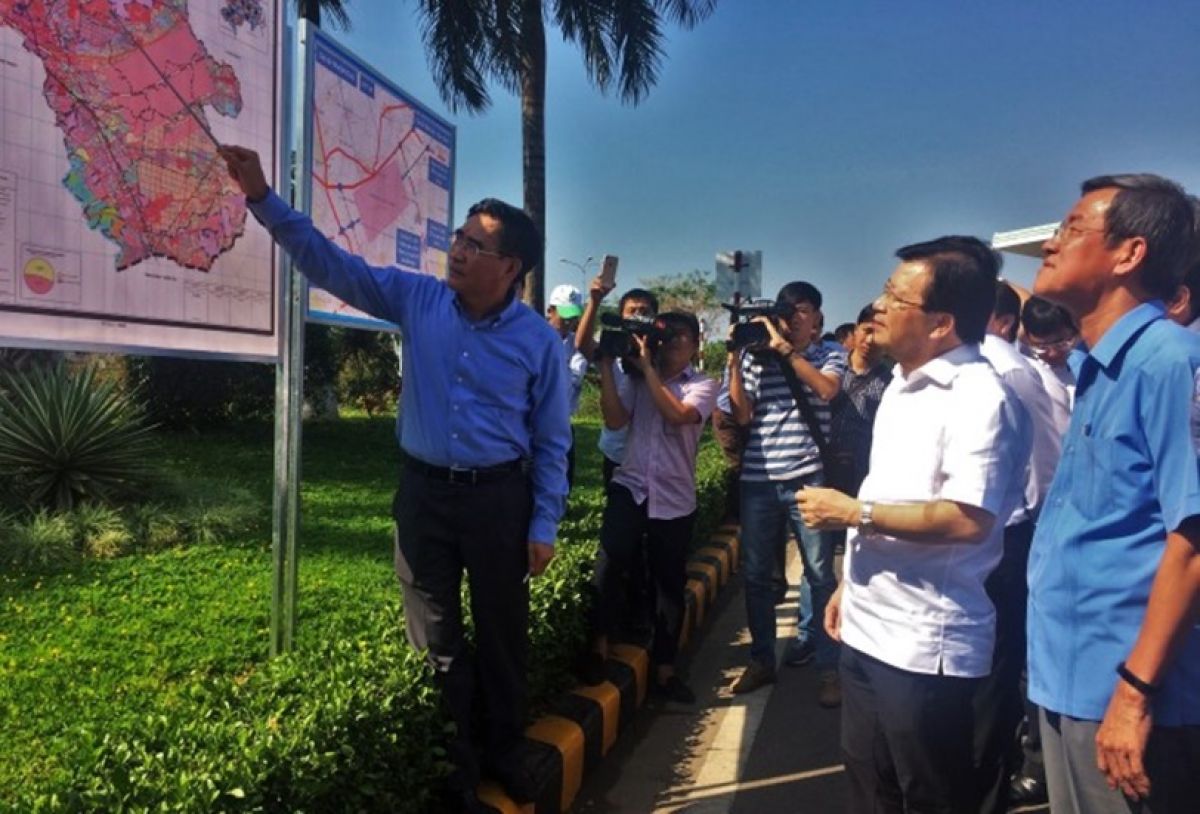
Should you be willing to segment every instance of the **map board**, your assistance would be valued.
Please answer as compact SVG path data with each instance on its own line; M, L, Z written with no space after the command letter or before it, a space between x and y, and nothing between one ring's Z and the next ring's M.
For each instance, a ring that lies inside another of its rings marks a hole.
M306 48L307 118L309 125L307 196L314 225L343 248L366 259L371 266L391 266L444 278L451 237L455 143L455 129L317 29L310 28ZM395 330L395 326L362 313L325 291L311 285L308 298L309 320L381 330Z
M278 358L279 299L275 257L269 234L252 222L242 195L227 174L212 139L254 148L274 175L281 36L275 0L0 0L0 345L209 355L265 359Z

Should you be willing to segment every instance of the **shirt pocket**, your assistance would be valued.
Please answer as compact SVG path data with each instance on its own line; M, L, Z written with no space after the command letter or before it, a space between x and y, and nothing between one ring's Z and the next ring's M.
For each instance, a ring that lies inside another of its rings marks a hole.
M1079 512L1089 519L1099 518L1113 507L1114 469L1117 443L1114 439L1104 437L1097 432L1086 427L1077 439L1076 464L1074 468L1074 476L1077 480L1072 489L1072 501Z

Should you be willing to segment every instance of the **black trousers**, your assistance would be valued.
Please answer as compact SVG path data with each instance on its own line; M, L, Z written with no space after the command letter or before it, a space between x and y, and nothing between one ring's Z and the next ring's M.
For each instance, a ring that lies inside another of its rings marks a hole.
M672 665L676 657L684 610L684 593L686 582L686 557L692 534L695 514L667 520L648 518L647 502L637 504L627 487L614 483L609 486L600 535L600 550L594 577L596 596L592 609L591 628L596 635L610 635L615 631L623 601L622 592L622 574L638 567L644 549L655 594L655 623L651 658L655 664Z
M978 679L914 673L895 668L843 644L840 649L840 671L843 694L841 740L849 784L849 814L961 814L974 810L976 800L971 745L971 702Z
M532 492L528 477L520 471L478 485L450 484L403 467L400 485L392 506L396 523L395 568L402 588L407 636L414 649L426 651L456 730L448 749L454 768L450 783L457 788L472 788L479 781L480 769L473 737L481 734L485 758L491 765L519 759L526 714L529 606L527 537L532 511ZM464 635L461 601L461 582L464 569L469 583L475 638L473 652ZM484 720L483 732L473 733L473 719Z
M985 589L996 610L996 633L991 672L978 685L973 702L973 715L975 723L974 748L981 814L1005 814L1009 800L1009 778L1018 767L1021 759L1019 731L1025 712L1022 676L1026 663L1027 564L1035 525L1030 521L1006 527L1004 534L1004 550L1000 562L985 582Z

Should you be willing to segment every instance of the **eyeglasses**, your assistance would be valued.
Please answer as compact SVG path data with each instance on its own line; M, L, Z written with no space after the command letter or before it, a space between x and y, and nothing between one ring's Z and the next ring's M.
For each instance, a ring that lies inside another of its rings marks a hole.
M1030 338L1027 343L1032 353L1039 358L1057 352L1064 352L1069 350L1074 346L1077 341L1077 337L1073 335L1051 342L1039 342Z
M1105 228L1083 227L1071 223L1064 225L1060 224L1053 232L1053 237L1060 242L1076 238L1088 232L1105 233Z
M509 256L502 252L498 252L484 249L480 243L475 239L465 234L462 229L456 229L452 234L451 248L459 247L466 256L473 257L478 254L486 255L498 258Z
M901 308L922 309L926 308L924 303L903 299L897 295L891 283L887 282L884 286L881 294L876 301L881 303L886 307L896 306Z

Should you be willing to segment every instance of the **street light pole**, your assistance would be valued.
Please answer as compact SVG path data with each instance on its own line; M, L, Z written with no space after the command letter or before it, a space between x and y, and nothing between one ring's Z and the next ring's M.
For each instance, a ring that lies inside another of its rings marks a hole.
M570 265L578 269L581 274L581 291L587 289L587 266L595 261L593 256L589 256L581 263L576 262L564 257L560 258L559 262Z

